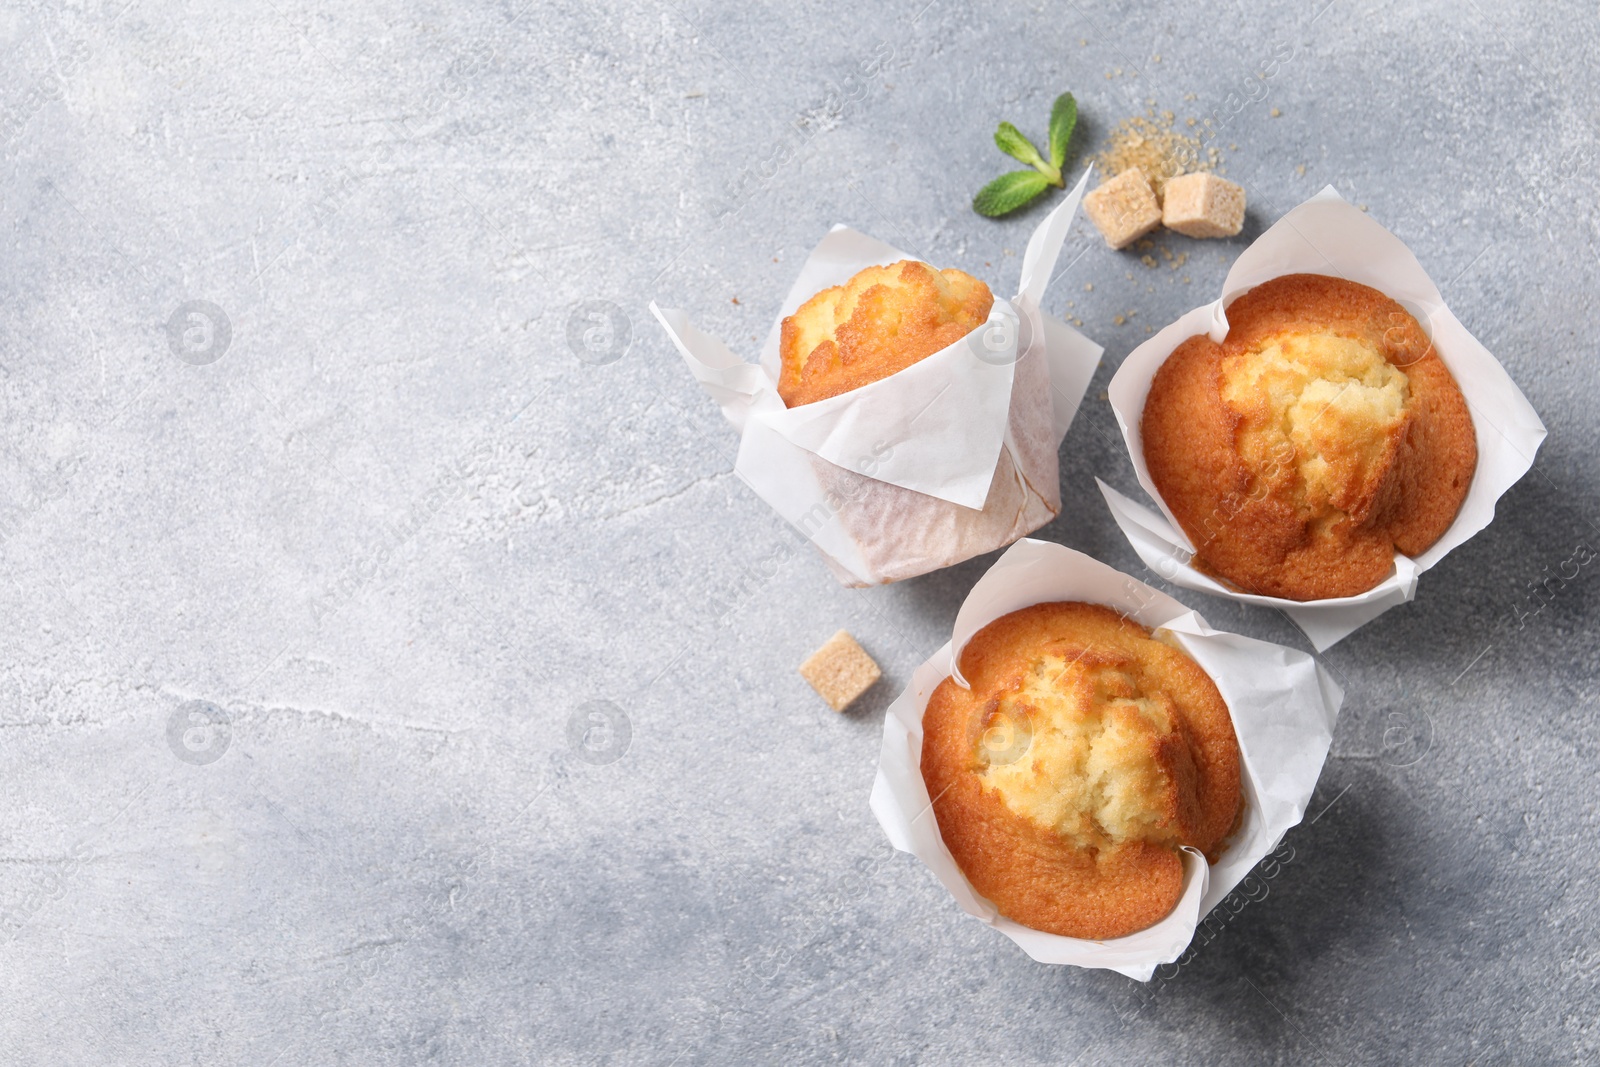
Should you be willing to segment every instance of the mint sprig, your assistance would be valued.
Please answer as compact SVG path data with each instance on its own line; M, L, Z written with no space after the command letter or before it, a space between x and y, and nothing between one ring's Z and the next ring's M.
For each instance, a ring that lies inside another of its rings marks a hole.
M1068 144L1075 126L1077 113L1076 102L1071 93L1063 93L1053 104L1050 117L1048 146L1049 158L1044 158L1034 144L1010 122L1000 122L993 139L1001 151L1033 169L1007 173L986 184L973 199L974 210L990 218L1005 215L1030 203L1050 187L1065 188L1062 172Z
M1035 146L1010 122L1001 122L994 136L995 143L1002 151L1028 166L1034 167L1047 177L1051 178L1051 170L1055 170L1055 178L1059 178L1059 170L1055 168L1044 169L1048 167Z
M1056 99L1052 107L1049 128L1049 147L1051 164L1059 171L1065 160L1066 150L1077 121L1077 106L1074 97L1069 93L1064 93Z
M998 217L1009 213L1033 201L1049 187L1050 181L1038 170L1019 170L1002 175L985 185L974 198L973 207L980 214L990 217Z

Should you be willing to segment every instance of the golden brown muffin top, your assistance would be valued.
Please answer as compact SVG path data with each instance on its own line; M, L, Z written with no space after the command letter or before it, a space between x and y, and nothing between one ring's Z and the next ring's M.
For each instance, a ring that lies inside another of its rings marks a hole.
M947 679L936 690L925 713L922 769L945 844L975 888L1009 918L1033 928L1073 937L1108 939L1142 930L1168 915L1182 891L1181 845L1197 848L1214 862L1241 811L1240 752L1227 708L1211 679L1185 653L1107 607L1077 602L1045 603L1008 614L979 630L962 653L961 667L970 691Z
M1387 577L1396 551L1414 556L1430 547L1454 520L1470 486L1477 459L1476 437L1464 398L1421 327L1401 305L1369 286L1321 275L1289 275L1259 285L1228 307L1229 331L1221 345L1200 334L1181 343L1155 375L1143 414L1142 433L1150 478L1196 548L1195 565L1248 592L1305 600L1356 595Z
M903 260L891 265L865 268L844 284L820 291L781 323L779 394L789 408L832 397L885 378L955 343L987 320L994 300L986 284L954 268L938 271L919 261Z

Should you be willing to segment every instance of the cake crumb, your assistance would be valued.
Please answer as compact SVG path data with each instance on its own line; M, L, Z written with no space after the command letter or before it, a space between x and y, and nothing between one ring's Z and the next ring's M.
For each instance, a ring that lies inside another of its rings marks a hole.
M1093 286L1092 282L1090 283L1085 283L1084 287L1084 291L1093 291Z
M1120 314L1113 317L1113 324L1119 326L1124 325L1125 321L1126 321L1124 316Z
M1270 117L1275 118L1281 117L1282 113L1279 108L1273 107L1270 112Z
M834 711L842 712L882 677L880 668L847 631L841 629L803 663L797 670Z

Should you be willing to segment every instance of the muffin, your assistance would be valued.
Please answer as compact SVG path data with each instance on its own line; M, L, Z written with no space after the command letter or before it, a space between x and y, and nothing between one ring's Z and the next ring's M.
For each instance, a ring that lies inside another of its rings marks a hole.
M1357 595L1382 582L1391 571L1396 551L1412 557L1427 550L1452 524L1468 491L1477 463L1476 437L1465 399L1419 323L1400 304L1373 288L1335 277L1295 273L1249 289L1226 308L1230 331L1220 345L1201 333L1179 344L1154 377L1142 414L1141 433L1149 477L1196 550L1194 566L1244 592L1303 601Z
M942 838L971 885L1006 917L1036 930L1099 941L1124 936L1154 925L1170 913L1183 892L1182 846L1193 847L1214 863L1242 813L1241 756L1228 709L1211 678L1184 653L1110 608L1078 601L1037 604L999 618L975 634L960 656L969 690L947 677L935 690L924 713L921 767Z
M987 321L994 299L985 283L953 268L937 271L922 262L903 260L890 265L865 268L843 285L823 289L781 322L779 394L789 408L833 397L887 377L953 344Z

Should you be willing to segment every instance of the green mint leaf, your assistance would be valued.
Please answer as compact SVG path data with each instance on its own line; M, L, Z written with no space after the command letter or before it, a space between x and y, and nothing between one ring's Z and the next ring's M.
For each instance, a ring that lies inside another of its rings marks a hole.
M1037 170L1022 170L1004 174L985 185L973 199L973 207L979 214L990 217L996 217L1007 214L1031 202L1047 189L1050 184L1049 180Z
M1077 105L1071 92L1063 94L1056 99L1051 112L1049 130L1049 147L1051 164L1059 173L1065 161L1067 147L1074 129L1077 117Z
M1008 122L1001 122L994 135L995 144L1006 154L1029 166L1037 167L1044 162L1037 149L1014 125Z

